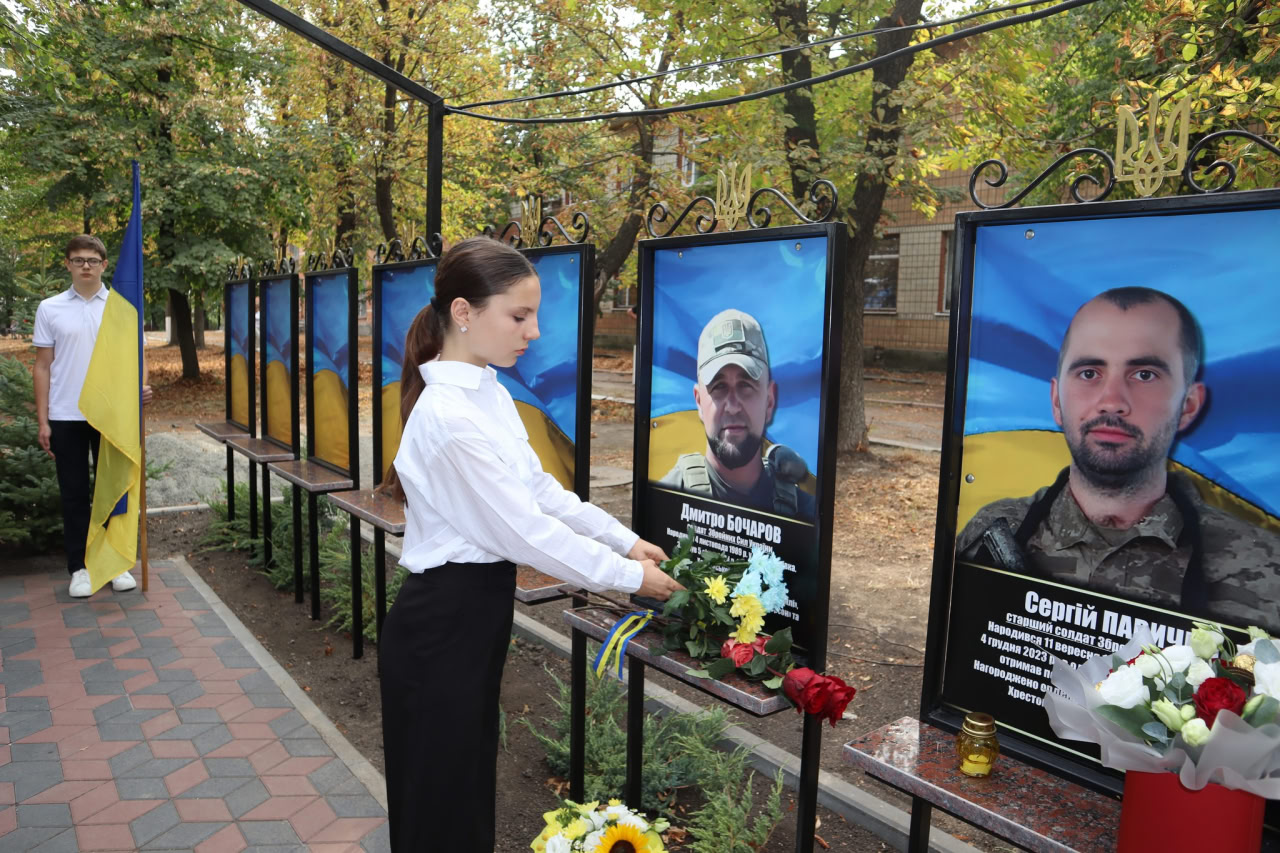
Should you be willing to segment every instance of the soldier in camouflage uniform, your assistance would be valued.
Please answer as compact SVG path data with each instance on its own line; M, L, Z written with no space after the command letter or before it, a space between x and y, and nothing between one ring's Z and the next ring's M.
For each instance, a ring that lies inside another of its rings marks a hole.
M1200 335L1194 319L1180 301L1150 288L1127 287L1109 290L1082 306L1074 317L1060 349L1057 374L1050 383L1054 419L1061 427L1073 460L1053 484L1026 498L998 500L982 508L960 533L956 549L961 559L1027 573L1240 626L1254 624L1280 630L1280 536L1206 504L1188 478L1168 471L1168 455L1177 434L1189 428L1203 409L1207 392L1196 379L1201 355Z
M657 485L710 497L720 501L808 521L815 519L815 498L797 486L808 474L804 460L792 449L775 443L762 455L764 432L776 409L777 385L771 378L768 351L760 324L751 315L731 308L714 316L700 333L697 358L697 381L692 392L707 437L706 452L683 454Z

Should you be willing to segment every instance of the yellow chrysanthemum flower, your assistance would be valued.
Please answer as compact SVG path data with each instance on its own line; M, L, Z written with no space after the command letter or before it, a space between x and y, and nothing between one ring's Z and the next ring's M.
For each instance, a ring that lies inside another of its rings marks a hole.
M588 824L581 819L575 819L564 828L563 833L565 837L572 841L586 834L590 828Z
M757 616L763 618L765 610L758 597L752 594L746 594L734 597L730 612L731 616L738 617Z
M645 834L635 827L619 823L607 829L597 849L600 853L646 853L650 850L649 841Z
M618 806L622 805L621 800L616 798L612 798L607 801L607 806Z
M727 584L721 575L716 575L705 580L705 590L708 596L717 604L723 604L729 595L729 589Z

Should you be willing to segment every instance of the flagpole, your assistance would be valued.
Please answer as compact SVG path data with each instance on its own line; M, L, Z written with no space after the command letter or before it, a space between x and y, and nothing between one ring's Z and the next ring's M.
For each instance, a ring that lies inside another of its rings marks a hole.
M149 564L147 532L147 510L146 487L147 474L146 457L146 430L145 405L142 405L140 391L140 416L139 425L140 433L141 467L139 479L139 521L141 576L141 591L146 594L149 584ZM145 345L145 336L143 330L143 320L139 316L140 358L142 370L140 374L142 386L146 384L144 351Z

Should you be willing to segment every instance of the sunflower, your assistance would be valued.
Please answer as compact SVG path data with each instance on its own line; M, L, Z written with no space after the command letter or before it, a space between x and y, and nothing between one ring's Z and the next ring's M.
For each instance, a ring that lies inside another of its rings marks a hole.
M636 827L620 823L609 827L603 836L597 849L598 853L643 853L648 850L649 844L645 834Z

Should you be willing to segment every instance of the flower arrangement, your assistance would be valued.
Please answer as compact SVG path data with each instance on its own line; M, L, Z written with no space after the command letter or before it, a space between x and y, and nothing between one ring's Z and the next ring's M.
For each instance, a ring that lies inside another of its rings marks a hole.
M1151 644L1145 629L1116 655L1095 657L1076 668L1055 658L1051 679L1054 688L1045 695L1045 706L1056 734L1063 738L1098 743L1103 764L1121 770L1154 773L1174 771L1187 789L1198 791L1211 782L1267 798L1280 798L1280 649L1264 630L1249 628L1250 643L1238 647L1216 624L1196 621L1187 644L1161 648Z
M580 805L567 800L562 808L543 813L546 825L529 846L537 853L666 853L661 834L668 829L668 822L662 817L651 823L616 799L611 799L605 807L593 802Z
M683 650L696 659L713 661L706 668L690 672L700 677L720 678L737 669L750 679L763 680L766 686L775 689L781 686L783 674L793 666L791 629L784 629L771 636L763 633L765 615L783 612L790 596L783 575L787 565L774 554L754 547L748 561L732 561L723 553L709 548L694 558L692 530L680 540L671 558L661 567L687 588L674 593L663 608L663 617L679 612L679 619L668 621L663 627L664 645L669 650Z
M661 567L687 588L673 594L662 611L665 618L679 612L679 619L668 619L662 628L665 649L686 651L691 657L706 662L704 668L687 671L693 676L718 679L736 671L749 680L761 681L766 688L781 690L800 712L815 714L834 726L857 691L837 677L822 675L807 667L797 667L792 652L792 635L789 627L770 635L763 632L765 616L783 612L790 596L783 576L788 565L770 551L753 548L747 561L734 561L715 549L704 549L696 558L693 554L694 531L690 529L680 540L670 560Z

